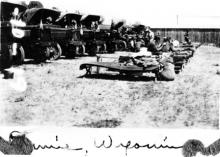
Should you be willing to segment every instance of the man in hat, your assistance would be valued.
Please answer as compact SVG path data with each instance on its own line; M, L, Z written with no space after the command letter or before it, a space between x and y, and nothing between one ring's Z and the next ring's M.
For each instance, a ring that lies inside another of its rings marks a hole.
M163 46L160 42L160 37L156 36L155 35L154 39L151 39L148 45L148 52L149 50L152 54L153 55L161 55L162 53L162 51L161 51L163 47Z

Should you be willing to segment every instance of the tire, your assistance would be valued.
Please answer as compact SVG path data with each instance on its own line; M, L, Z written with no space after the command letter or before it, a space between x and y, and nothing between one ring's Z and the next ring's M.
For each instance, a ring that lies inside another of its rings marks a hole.
M124 40L123 42L123 49L124 47L123 51L125 51L127 48L127 44Z
M118 43L118 48L119 46L118 50L120 51L124 51L126 48L126 43L124 41L120 41L120 43Z
M96 54L100 54L100 53L102 50L102 45L97 45L97 50Z
M105 43L101 46L101 51L104 53L106 53L107 49L107 47Z
M9 46L5 44L3 44L1 45L0 64L0 70L3 70L11 67L12 66L13 58L12 54L12 50L10 50Z
M20 65L24 63L25 56L25 52L23 46L19 45L18 44L17 51L16 57L15 55L13 58L13 64L18 65Z
M80 45L79 50L80 55L87 55L86 52L86 50L85 45Z
M80 47L79 46L75 46L75 57L76 55L79 56L80 54Z
M61 46L57 43L54 44L56 45L52 48L54 48L54 53L53 51L54 55L53 53L52 56L51 55L50 60L57 60L61 57L62 53L62 51Z

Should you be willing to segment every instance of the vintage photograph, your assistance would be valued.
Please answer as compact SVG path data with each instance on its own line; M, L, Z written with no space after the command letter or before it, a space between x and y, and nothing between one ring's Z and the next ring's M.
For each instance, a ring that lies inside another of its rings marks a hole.
M181 0L177 1L171 0L164 1L160 0L149 1L139 0L135 1L117 0L106 1L96 0L82 0L76 1L62 0L40 0L36 1L26 0L1 0L1 34L0 57L0 126L46 126L92 128L119 128L190 129L219 129L220 79L220 13L217 2Z

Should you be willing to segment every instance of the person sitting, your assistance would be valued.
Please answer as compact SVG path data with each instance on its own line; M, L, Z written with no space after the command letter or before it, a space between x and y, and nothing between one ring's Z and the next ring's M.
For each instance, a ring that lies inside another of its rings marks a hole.
M156 36L155 35L154 39L151 39L148 45L148 52L149 50L152 54L153 55L161 55L162 54L161 50L162 50L163 45L160 44L160 37Z
M155 39L150 41L150 43L147 50L152 52L152 55L162 55L164 50L164 52L173 52L177 51L174 47L171 41L171 38L169 37L164 38L163 42L164 43L160 44L160 38L159 36L155 36ZM163 70L159 73L160 79L167 81L173 81L175 78L175 73L174 68L173 61L172 57L168 56L160 58L160 62L163 66Z
M161 51L164 52L169 52L170 50L170 43L168 39L168 37L165 37L163 38L162 47Z
M165 44L164 44L166 48L165 47L165 52L176 52L180 51L179 46L178 42L179 43L177 40L172 40L172 38L170 37L166 37L165 42L167 43Z

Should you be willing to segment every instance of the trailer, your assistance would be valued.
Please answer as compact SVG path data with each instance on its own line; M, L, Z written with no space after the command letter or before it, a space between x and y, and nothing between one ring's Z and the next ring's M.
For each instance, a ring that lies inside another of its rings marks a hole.
M156 80L160 78L160 73L163 68L163 66L159 61L157 57L158 56L154 56L146 57L144 62L138 62L139 58L137 57L132 57L128 55L124 54L123 56L115 54L100 54L102 55L97 55L97 62L84 63L80 65L80 70L86 69L86 73L85 76L92 75L93 73L100 74L100 69L106 69L107 71L118 72L119 75L138 76L142 76L143 74L150 73L154 74ZM113 61L104 61L102 60L106 58L109 59L113 59Z

